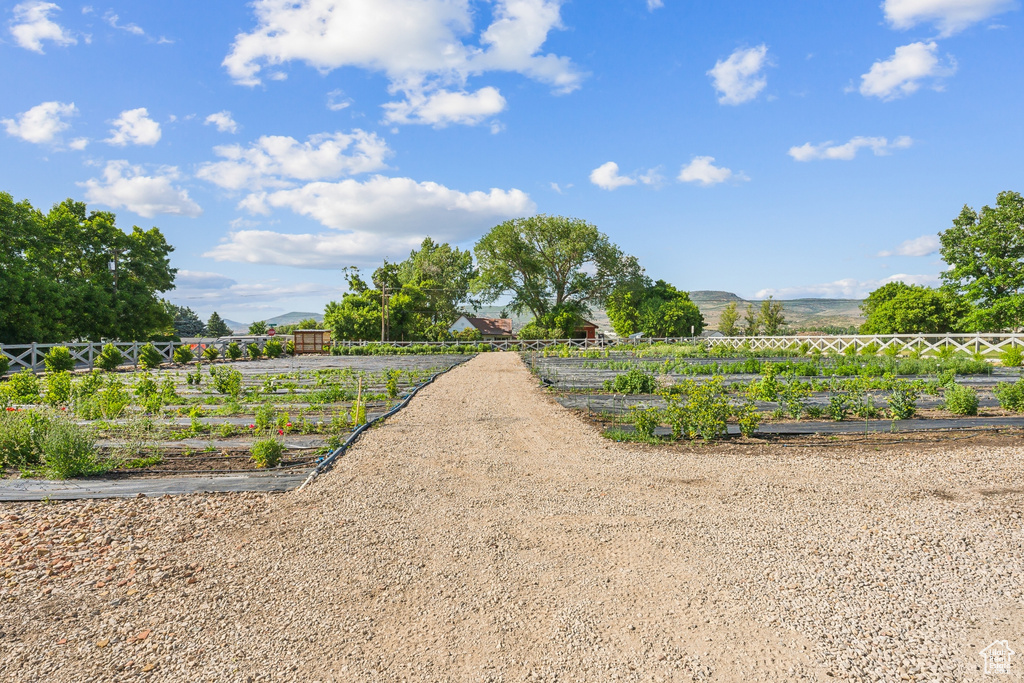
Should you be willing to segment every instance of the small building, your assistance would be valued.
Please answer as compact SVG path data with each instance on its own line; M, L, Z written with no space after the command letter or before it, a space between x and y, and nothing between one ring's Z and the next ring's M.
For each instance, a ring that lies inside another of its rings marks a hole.
M598 327L595 323L585 320L576 328L573 337L575 339L585 339L588 341L596 341L598 337Z
M325 353L330 342L331 334L329 330L319 330L306 329L302 330L295 330L293 333L294 355L307 354L320 354Z
M513 339L515 335L512 330L512 320L505 318L501 319L470 317L462 315L448 329L448 333L455 334L470 329L475 329L479 331L485 341Z

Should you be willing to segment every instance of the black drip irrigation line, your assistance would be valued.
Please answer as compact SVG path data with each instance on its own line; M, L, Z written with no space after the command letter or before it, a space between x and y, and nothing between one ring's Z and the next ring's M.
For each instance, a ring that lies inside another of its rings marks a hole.
M298 488L300 492L313 482L319 476L330 469L336 460L343 455L355 442L363 432L378 422L384 420L393 415L406 406L421 389L430 384L438 377L463 364L467 360L463 360L433 375L420 384L415 386L409 394L399 403L388 411L366 422L355 429L341 446L328 454L309 475L305 482Z

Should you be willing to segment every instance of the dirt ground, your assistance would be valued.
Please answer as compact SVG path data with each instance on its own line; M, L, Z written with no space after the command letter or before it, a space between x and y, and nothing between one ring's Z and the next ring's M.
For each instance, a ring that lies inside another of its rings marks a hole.
M925 449L908 443L748 447L655 449L606 441L593 426L547 398L515 354L484 354L440 378L388 423L369 432L329 473L301 492L271 496L248 494L61 504L0 504L0 679L18 681L496 681L985 680L981 650L997 639L1024 653L1024 450L1017 444L959 442ZM1009 680L1020 680L1024 666L1015 659Z

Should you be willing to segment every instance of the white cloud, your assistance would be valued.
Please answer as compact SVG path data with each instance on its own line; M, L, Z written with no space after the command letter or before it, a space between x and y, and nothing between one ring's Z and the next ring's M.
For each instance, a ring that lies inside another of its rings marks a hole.
M41 103L18 115L16 120L12 119L4 119L0 121L5 126L7 134L37 144L50 144L56 142L60 133L68 129L70 125L65 119L77 114L77 109L74 103L65 103L54 101Z
M921 23L932 23L941 31L941 37L947 37L964 29L973 24L1014 8L1017 4L1012 0L884 0L883 7L886 18L892 27L898 29L909 29Z
M64 28L50 19L50 14L55 11L60 11L60 7L53 3L34 0L18 4L13 9L14 18L11 23L9 29L17 44L26 49L43 54L43 41L51 41L61 46L76 44L77 40Z
M718 100L720 104L737 105L754 99L767 86L767 80L761 71L770 64L767 46L763 44L757 47L735 50L725 61L719 60L707 73L712 79L714 87L720 94Z
M778 299L807 298L837 298L860 299L864 298L872 291L883 285L891 282L900 281L907 283L932 287L938 286L940 278L936 275L923 275L897 274L884 279L872 280L860 280L849 278L821 284L780 288L770 288L759 290L753 298L762 299L772 296Z
M176 275L174 288L168 297L176 302L187 301L190 306L198 305L208 310L229 306L235 309L242 308L252 308L256 302L267 302L291 299L301 296L331 296L341 294L346 288L342 285L328 285L319 283L267 280L254 283L241 283L230 277L218 273L180 269Z
M151 146L156 144L160 139L162 134L159 123L149 118L147 108L138 108L136 109L123 111L118 119L113 122L114 127L110 132L112 136L104 141L112 145L123 146L130 144Z
M173 183L181 178L176 167L164 167L157 169L153 175L146 175L143 167L130 165L126 160L109 161L103 172L103 179L91 179L78 185L86 189L86 199L90 202L102 204L116 209L125 208L147 218L160 214L182 215L192 217L201 216L202 210L189 196L186 190L176 187Z
M238 34L223 64L232 78L240 84L259 85L263 69L299 60L325 73L348 65L386 74L392 92L402 92L406 101L387 105L388 114L399 115L411 104L405 118L416 123L422 118L443 116L444 105L453 106L453 98L443 97L436 104L443 112L414 116L418 102L430 102L435 94L461 95L454 122L477 122L480 106L493 115L499 96L496 89L475 92L476 103L465 101L470 95L463 91L468 77L491 71L513 71L551 86L557 92L569 92L579 87L582 75L568 58L541 52L551 30L561 28L560 0L496 0L492 23L474 40L473 6L464 0L309 0L255 0L256 27L252 32ZM470 116L462 115L471 103Z
M616 162L609 161L594 169L590 174L589 178L592 183L605 190L611 191L623 186L633 185L637 184L637 180L631 177L619 175L619 168Z
M259 264L281 265L297 267L323 269L337 269L341 263L361 262L368 263L384 256L404 255L418 247L422 240L422 236L384 237L367 232L302 234L288 234L262 230L243 230L230 232L226 241L202 255L220 261Z
M893 250L886 250L878 253L878 257L904 256L919 257L928 256L937 253L941 247L940 238L936 235L925 235L920 237L905 241Z
M69 142L68 147L72 149L78 151L82 151L89 145L90 139L83 137L73 139Z
M904 136L897 137L890 143L886 137L869 137L857 136L843 144L835 144L831 141L816 145L809 143L789 148L788 154L797 161L804 162L816 160L853 160L861 148L870 148L876 156L883 156L889 154L892 150L909 148L914 143L910 137Z
M647 0L647 6L648 10L653 12L656 9L663 8L664 4L663 0Z
M111 11L108 11L104 16L104 20L113 28L125 31L134 35L145 36L146 34L142 28L133 23L123 24L118 24L119 16Z
M466 193L432 182L418 182L408 178L377 176L361 182L349 179L334 183L315 182L293 189L248 195L239 205L252 213L266 214L275 208L287 208L298 214L310 217L333 229L371 233L382 236L431 234L444 239L462 238L506 218L532 213L536 207L527 194L517 189L503 190L495 188L487 192L478 191Z
M337 89L327 93L327 108L332 111L340 111L348 107L352 104L352 100L348 98L344 98L344 91Z
M237 144L214 147L214 152L225 160L201 165L196 176L230 190L292 187L299 181L323 180L376 171L386 168L384 161L392 153L384 140L373 133L356 129L348 134L339 132L314 135L302 143L289 136L263 136L246 147Z
M714 165L714 157L706 156L697 156L692 159L690 163L682 168L677 179L682 182L694 182L705 186L709 186L725 182L731 179L745 181L750 179L743 173L735 173L726 167L718 167Z
M226 110L214 113L206 117L204 125L208 125L212 124L216 126L219 132L223 132L236 133L238 128L237 124L233 119L230 111Z
M450 123L470 125L474 125L504 110L506 106L506 100L496 88L488 86L474 92L438 90L428 95L420 93L409 93L405 101L385 104L385 121L389 123L419 123L442 127Z
M860 93L867 97L878 97L884 100L891 100L914 93L919 89L926 78L932 80L932 87L937 90L942 90L941 79L955 73L957 66L955 60L950 56L944 65L937 55L938 45L934 42L917 42L896 48L894 55L887 60L874 62L868 73L861 75Z

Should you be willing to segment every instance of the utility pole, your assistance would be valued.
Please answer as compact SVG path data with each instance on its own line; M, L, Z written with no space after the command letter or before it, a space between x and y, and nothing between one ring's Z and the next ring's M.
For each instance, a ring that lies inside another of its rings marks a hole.
M382 284L382 311L381 334L381 342L383 343L387 341L389 330L389 313L388 306L389 296L387 284Z

